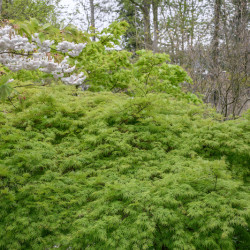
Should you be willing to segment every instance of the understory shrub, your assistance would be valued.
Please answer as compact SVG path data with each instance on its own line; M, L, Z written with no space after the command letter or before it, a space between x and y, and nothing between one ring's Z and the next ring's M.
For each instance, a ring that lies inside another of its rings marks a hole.
M222 121L217 115L200 104L191 104L188 99L177 99L165 93L150 93L146 96L131 97L122 93L116 94L108 92L93 93L80 91L68 86L57 86L49 85L42 88L24 88L18 99L14 99L12 104L0 103L0 249L178 249L249 249L249 187L248 183L250 150L249 141L249 114L236 121Z

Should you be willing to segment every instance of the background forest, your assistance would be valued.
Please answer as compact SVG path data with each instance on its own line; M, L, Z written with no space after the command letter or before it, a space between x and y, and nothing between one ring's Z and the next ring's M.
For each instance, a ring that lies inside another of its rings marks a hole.
M250 194L249 177L250 167L249 58L249 4L247 0L119 0L110 1L97 0L0 0L0 234L0 249L126 249L188 249L202 249L245 250L250 249Z
M150 49L156 52L163 52L169 54L173 63L180 65L186 69L194 81L193 87L188 86L189 90L203 94L203 100L207 103L211 104L222 114L226 117L231 116L236 117L249 107L249 31L249 4L247 0L128 0L107 1L97 0L83 1L77 1L77 9L74 18L80 22L74 22L80 27L88 28L93 27L102 27L104 23L109 23L115 19L126 20L130 25L124 37L124 41L123 46L130 51L135 51L143 48Z

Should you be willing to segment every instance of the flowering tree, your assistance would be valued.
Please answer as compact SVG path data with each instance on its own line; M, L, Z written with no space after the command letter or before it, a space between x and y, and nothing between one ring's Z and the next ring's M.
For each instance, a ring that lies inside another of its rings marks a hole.
M99 33L96 33L97 41L93 42L89 38L89 34L79 31L73 27L69 26L62 30L57 29L50 24L40 25L36 19L31 19L30 21L20 22L10 26L8 22L5 26L0 27L0 64L5 65L11 72L17 72L23 69L29 71L38 69L42 72L51 74L56 79L60 80L64 83L70 85L81 86L88 75L88 82L94 85L102 84L106 88L112 89L112 84L108 84L117 72L122 68L127 68L130 53L126 52L113 53L109 49L119 44L122 35L128 26L125 22L115 22L108 28ZM4 76L1 80L0 87L0 98L5 99L11 89L9 83L12 76L8 77ZM116 68L112 72L109 70Z
M50 56L51 46L55 42L50 40L41 41L37 33L32 36L32 40L33 41L29 42L28 38L17 34L15 30L10 26L9 25L0 28L0 63L8 67L12 71L18 71L22 69L30 70L34 70L39 69L46 73L50 73L57 79L61 79L65 84L78 85L82 84L86 77L82 72L79 74L71 74L74 70L75 70L75 66L71 67L67 62L68 56L67 56L59 63L55 62L53 57ZM71 57L75 57L79 55L82 51L85 46L86 45L82 43L76 44L73 42L62 41L56 46L56 50L64 53L68 53ZM65 74L70 74L72 75L66 77Z

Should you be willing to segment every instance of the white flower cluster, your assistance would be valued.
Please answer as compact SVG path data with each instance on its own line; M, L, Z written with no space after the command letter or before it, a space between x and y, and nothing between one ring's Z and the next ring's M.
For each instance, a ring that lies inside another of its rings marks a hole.
M5 36L3 35L10 34L12 31L12 27L7 25L8 26L1 27L0 32L0 37Z
M54 41L46 40L42 42L40 41L39 34L37 33L35 33L33 37L32 35L32 41L35 42L36 42L36 43L39 47L38 51L42 53L47 53L51 51L51 50L50 46L54 44Z
M34 44L30 43L26 37L21 37L20 35L16 35L14 31L10 26L3 27L5 28L0 29L0 52L5 52L11 50L19 51L20 50L27 52L33 51L36 47Z
M46 73L50 73L57 79L61 78L62 81L66 84L77 85L81 85L86 78L83 73L76 75L74 74L68 77L64 77L64 73L71 73L75 70L75 66L71 67L67 62L68 56L60 63L56 63L52 57L46 54L50 52L51 48L50 48L54 41L46 40L41 42L37 33L32 38L32 43L29 42L27 38L16 34L14 29L10 26L6 26L4 27L0 27L0 63L6 66L13 71L17 71L22 69L31 70L39 69ZM81 43L79 44L71 43L67 42L63 42L58 44L57 49L62 52L67 53L71 56L78 56L81 52L85 45ZM36 48L39 52L34 52ZM29 54L30 51L33 54Z
M64 41L60 43L57 46L57 50L58 50L64 53L68 53L70 56L75 57L79 55L85 46L86 45L82 43L76 44L73 42Z
M86 78L86 76L84 76L84 75L81 71L81 73L77 75L75 74L74 74L69 77L65 77L61 79L65 84L72 85L81 85Z

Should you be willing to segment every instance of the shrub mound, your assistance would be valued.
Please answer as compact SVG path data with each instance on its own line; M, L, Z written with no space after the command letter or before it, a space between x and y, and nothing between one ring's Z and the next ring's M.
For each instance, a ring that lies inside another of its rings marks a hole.
M14 104L16 108L4 104L0 104L0 249L51 249L56 247L60 249L249 249L249 186L246 181L249 171L249 115L235 121L222 122L213 112L200 105L191 104L184 100L178 100L166 94L150 94L146 97L138 97L132 98L124 94L78 92L67 86L54 86L41 89L26 89Z

